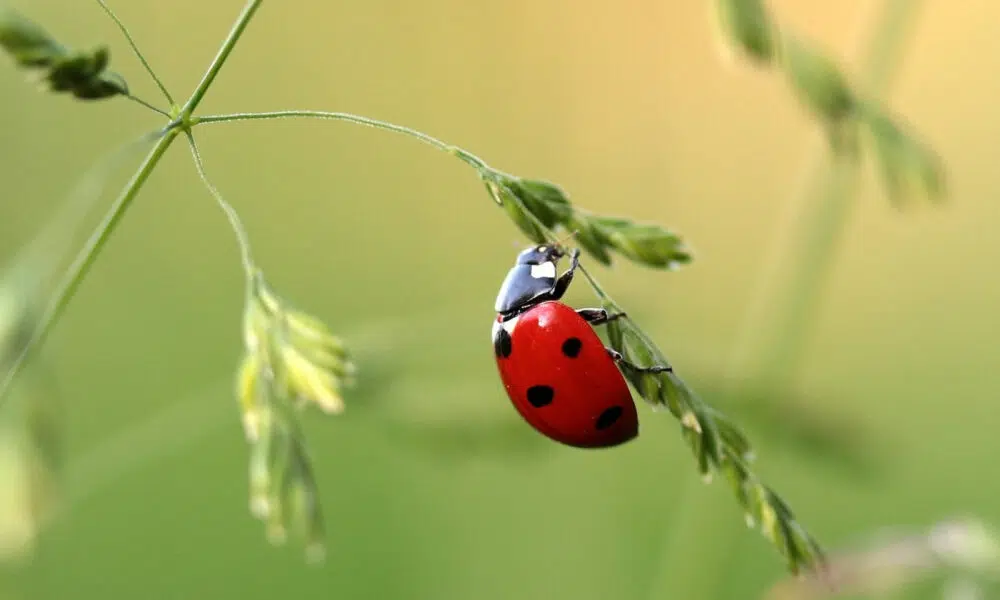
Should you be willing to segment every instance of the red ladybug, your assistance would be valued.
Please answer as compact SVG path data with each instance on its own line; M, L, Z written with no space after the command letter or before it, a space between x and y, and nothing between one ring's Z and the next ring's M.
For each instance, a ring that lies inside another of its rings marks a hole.
M604 448L620 445L638 436L638 416L629 388L617 365L639 372L663 372L672 370L669 366L640 367L625 360L620 353L605 346L592 327L623 317L624 313L610 314L604 309L574 309L559 301L566 291L578 266L579 249L572 250L570 268L557 278L555 267L564 254L560 247L541 245L521 251L501 287L494 307L498 315L492 330L493 347L501 379L514 406L526 421L540 433L560 443L579 448Z

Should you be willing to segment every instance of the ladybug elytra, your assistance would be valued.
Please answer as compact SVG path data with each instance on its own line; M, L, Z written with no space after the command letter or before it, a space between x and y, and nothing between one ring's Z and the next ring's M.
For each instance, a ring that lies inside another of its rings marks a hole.
M565 254L559 246L541 245L527 248L520 253L499 290L495 306L497 315L492 332L493 347L501 379L513 405L525 420L537 431L555 441L578 448L604 448L620 445L638 436L638 415L629 388L619 368L652 373L671 371L669 366L640 367L627 361L619 352L605 346L593 327L623 317L625 313L610 314L604 309L587 308L576 310L560 301L571 282L579 260L579 248L570 253L571 264L566 272L557 277L557 263Z

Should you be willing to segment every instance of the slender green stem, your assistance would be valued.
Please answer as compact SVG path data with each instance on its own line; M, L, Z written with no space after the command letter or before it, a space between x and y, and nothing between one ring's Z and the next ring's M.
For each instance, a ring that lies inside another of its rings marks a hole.
M828 162L824 162L811 180L805 197L815 200L801 204L798 215L786 235L790 238L781 256L786 264L773 270L772 283L760 302L772 314L754 323L760 328L757 342L750 344L755 363L749 370L754 385L763 390L779 388L793 376L804 357L804 349L813 330L812 321L821 303L825 283L832 269L837 248L845 233L854 208L853 200L858 184L857 167L851 158L832 156Z
M249 0L235 22L228 35L191 96L182 109L181 113L185 119L189 119L208 91L238 41L249 24L253 16L261 4L263 0Z
M850 219L859 176L857 165L852 160L835 157L825 160L830 145L823 145L824 155L813 159L820 163L807 174L807 185L799 201L801 205L798 219L789 223L789 241L776 252L775 258L789 261L784 270L772 265L771 285L762 288L754 311L748 312L744 322L745 332L760 327L763 335L754 340L744 340L742 344L756 360L749 370L752 385L765 389L781 386L795 373L812 329L813 320L838 248ZM711 520L706 528L672 541L674 547L683 548L683 555L695 554L701 563L711 565L707 571L691 571L679 580L663 581L651 589L650 598L664 596L667 591L674 592L678 586L701 589L709 597L721 597L728 579L702 580L703 572L720 573L730 572L739 555L727 540L739 530L725 521ZM879 9L880 13L863 62L868 93L874 97L882 94L889 81L894 60L904 39L905 26L911 22L921 2L913 0L885 0ZM771 318L762 321L757 312L768 308ZM686 515L687 519L699 519L699 515ZM698 586L692 586L691 579L697 580Z
M827 160L818 157L806 178L807 184L797 202L798 217L789 222L786 241L775 247L769 270L770 284L763 285L744 320L744 335L737 349L742 356L753 357L754 362L747 370L754 384L764 389L783 385L796 371L813 328L814 317L821 303L824 287L833 266L837 251L851 217L860 174L857 165L849 159L834 156ZM887 0L880 9L874 35L865 52L862 79L869 98L876 99L883 95L890 82L900 49L921 4L920 0ZM828 145L823 145L824 156L829 154Z
M453 155L479 170L492 170L486 162L473 154L415 129L349 113L307 110L289 110L285 111L239 113L196 117L192 119L192 125L253 120L270 120L288 118L311 118L342 121L401 134L414 138L437 149Z
M260 4L263 0L249 0L207 70L203 78L182 109L180 119L170 123L106 215L87 241L68 269L39 320L38 325L32 335L13 362L0 384L0 399L4 398L11 384L26 360L44 341L81 284L135 198L162 157L182 129L188 126L187 122L211 85ZM123 24L114 15L102 0L98 0L123 31L135 51L139 52ZM163 92L169 96L159 80L153 75ZM145 60L141 59L148 71L152 72Z
M671 598L702 598L714 600L718 597L706 593L705 580L717 578L728 579L728 574L719 572L714 564L719 546L724 545L728 551L732 546L725 541L704 535L708 531L714 530L721 521L730 522L717 516L727 512L726 502L720 494L706 494L699 479L686 475L679 484L680 488L661 529L659 545L651 550L652 558L647 560L653 567L646 576L646 584L636 592L635 597L653 600L665 600Z
M132 50L170 104L173 105L174 101L171 95L163 83L152 68L138 47L127 28L123 23L106 3L105 0L97 0L98 3L105 12L115 23L121 31L126 39ZM154 108L158 112L164 113Z
M0 397L2 399L24 362L38 346L42 344L73 297L115 229L159 161L178 133L177 128L170 128L158 141L152 149L72 263L57 288L50 303L40 317L38 326L11 365L8 372L0 383Z
M897 65L901 59L901 52L913 24L920 11L923 0L889 0L882 9L879 23L876 27L878 34L872 38L866 52L866 67L864 71L862 84L866 86L868 92L876 97L883 96L893 80Z
M170 117L169 113L134 95L130 93L125 96L132 101L169 119Z
M48 222L42 231L17 253L11 262L15 270L29 271L32 279L40 282L50 265L64 256L73 237L72 231L79 222L90 211L103 192L105 181L110 172L119 166L122 161L142 146L150 144L166 133L164 128L146 134L120 147L94 163L70 192L63 208L57 216Z
M185 131L196 168L202 181L226 216L236 236L241 254L242 263L247 277L252 278L256 272L255 264L252 258L251 248L248 235L236 210L224 198L215 186L209 179L205 170L202 158L193 135L190 131Z
M621 311L621 308L614 300L603 288L593 275L582 265L578 265L578 271L582 273L590 286L599 299L617 311Z

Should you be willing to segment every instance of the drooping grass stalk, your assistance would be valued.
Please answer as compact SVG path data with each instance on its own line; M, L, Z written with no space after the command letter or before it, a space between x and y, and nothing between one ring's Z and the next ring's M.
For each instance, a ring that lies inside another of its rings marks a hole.
M247 279L253 278L257 270L253 260L249 236L235 208L226 200L207 176L201 155L193 135L190 131L185 131L196 169L202 181L226 216L229 223L236 236L241 256L241 260Z
M827 281L837 255L837 250L852 216L860 177L860 165L849 158L832 153L828 144L821 144L819 155L811 157L805 187L792 204L797 216L790 220L782 240L774 246L763 282L743 321L743 333L736 353L752 358L751 366L741 370L749 375L751 385L763 390L780 388L793 377L804 356ZM889 85L907 34L920 9L921 0L888 0L881 6L874 33L862 58L861 82L872 99L882 97Z
M785 262L783 270L771 265L768 285L762 286L756 304L744 319L745 340L742 345L756 360L748 372L750 381L738 380L733 384L752 390L778 389L795 374L813 326L824 286L851 215L860 174L858 163L830 151L830 144L823 144L820 156L812 157L805 190L795 203L800 211L798 218L789 223L788 241L775 249L774 263ZM704 518L717 510L715 499L709 499L707 504L685 500L680 503L689 510L676 515L668 527L687 522L704 523L705 527L694 529L683 525L680 536L664 535L667 553L659 564L709 564L707 569L690 569L686 576L678 569L653 576L658 579L650 588L649 599L669 597L679 590L703 589L706 598L723 598L726 578L706 575L728 572L731 564L740 557L731 539L738 529L725 520ZM876 98L883 95L889 84L910 24L914 21L921 4L919 0L887 0L878 8L879 14L862 60L862 82L870 94ZM754 401L767 401L771 394L754 394ZM683 495L699 493L692 485L684 490ZM764 333L755 340L748 339L759 328ZM764 320L757 313L770 310L770 319ZM686 583L692 577L700 581L696 584Z
M309 118L337 120L406 135L416 139L440 150L456 156L471 166L482 169L489 169L488 165L480 158L456 146L414 129L363 116L348 113L310 110L288 110L283 111L236 113L221 115L212 115L192 118L192 125L255 120L271 120L287 118Z
M2 401L25 361L45 340L82 283L123 217L157 165L182 128L190 127L186 121L204 97L259 6L263 0L249 0L237 19L199 84L180 112L180 118L167 126L158 140L68 269L29 339L0 382L0 401ZM149 71L148 63L143 61ZM133 42L133 49L138 53Z

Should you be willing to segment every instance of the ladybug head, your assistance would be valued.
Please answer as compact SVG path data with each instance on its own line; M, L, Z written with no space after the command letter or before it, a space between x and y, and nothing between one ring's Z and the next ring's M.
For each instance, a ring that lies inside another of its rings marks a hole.
M502 315L511 316L527 308L537 299L552 292L557 281L556 263L566 254L560 245L546 244L529 247L518 254L515 265L509 270L498 294L495 305L496 312Z
M547 263L556 263L561 257L565 256L565 252L559 246L553 245L541 245L530 247L520 252L516 260L516 265L541 265Z

